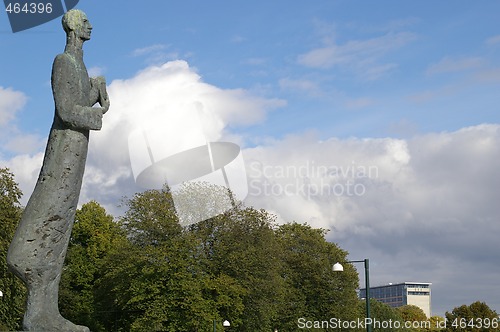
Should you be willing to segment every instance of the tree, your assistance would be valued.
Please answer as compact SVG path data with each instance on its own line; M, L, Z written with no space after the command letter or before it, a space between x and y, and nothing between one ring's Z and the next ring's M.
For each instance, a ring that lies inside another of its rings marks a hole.
M359 315L356 290L358 283L357 273L352 265L346 266L344 273L334 273L331 268L334 262L345 261L347 253L325 239L326 231L314 229L307 225L293 224L277 226L272 215L265 211L247 207L231 199L232 208L215 217L185 226L180 225L172 195L168 188L161 190L150 190L136 194L124 202L128 209L118 221L126 235L126 240L117 243L100 261L101 271L98 279L87 278L81 270L68 280L75 280L78 275L84 285L93 285L93 302L97 331L211 331L214 320L220 329L223 320L230 320L232 330L254 332L274 330L296 331L299 317L336 317L346 320L355 320ZM68 262L94 259L87 252L91 246L85 244L85 256L77 251ZM75 223L74 248L88 242L88 237L81 238ZM224 195L220 190L211 194L211 187L196 187L198 194L208 191L206 197ZM186 209L183 216L184 220L200 220L200 214L189 215L191 209ZM89 296L81 301L88 309L91 302ZM81 311L89 318L91 311L86 309ZM75 269L74 265L68 264L68 269Z
M347 252L341 249L336 245L325 240L326 231L322 229L314 229L308 225L294 223L281 225L276 231L277 239L281 247L284 266L281 272L282 277L286 283L285 300L282 304L276 323L279 330L291 331L297 329L297 320L300 316L310 320L327 317L332 317L347 321L352 321L359 317L358 297L355 290L358 286L358 274L352 265L346 264L344 272L340 273L332 271L332 267L335 262L342 262L346 261Z
M132 198L124 200L124 205L128 208L124 216L120 218L120 222L124 227L131 242L138 247L145 247L151 245L161 245L169 242L173 238L180 236L183 230L178 221L171 193L167 187L161 190L150 190L140 193L136 193Z
M419 307L414 305L405 305L397 308L401 316L404 321L415 322L420 322L427 321L427 317L423 310Z
M0 289L3 295L0 299L0 328L3 330L20 330L25 306L26 289L20 280L8 271L6 261L7 251L21 217L22 209L19 201L22 195L22 193L14 179L13 174L6 168L0 168Z
M370 299L370 306L371 316L372 320L380 323L395 322L399 322L400 328L397 328L397 324L395 323L392 324L392 328L390 327L378 326L374 324L373 329L374 332L378 331L383 332L412 331L408 329L404 329L404 322L399 311L395 308L393 308L386 304L381 302L374 299ZM362 311L362 318L366 317L366 312L365 301L363 300L359 302L359 306Z
M208 296L214 301L215 309L220 321L227 319L231 321L231 326L238 331L268 331L275 328L275 322L282 304L284 283L281 277L281 251L273 229L274 217L265 211L246 207L237 203L234 208L223 214L191 226L190 231L198 240L200 247L200 261L203 265L202 269L210 274L211 290Z
M443 331L445 326L446 326L446 322L445 318L438 316L431 316L429 319L430 327L425 330L428 331Z
M454 308L451 313L447 311L445 314L447 322L447 327L446 331L471 331L475 332L480 331L500 331L498 314L493 310L484 302L477 301L467 306L468 305L464 305Z
M100 204L92 200L76 211L75 222L70 240L59 292L61 314L79 324L86 325L93 331L103 331L102 326L99 322L98 301L95 294L96 285L101 277L105 257L117 246L125 241L125 233Z
M271 329L276 316L281 288L279 248L272 227L273 217L264 211L244 207L240 204L218 216L184 227L179 224L170 191L166 188L162 190L152 190L137 194L125 203L128 208L121 221L129 235L130 243L127 249L129 259L119 252L110 262L105 284L109 292L114 294L120 312L135 313L119 319L124 326L138 331L155 329L178 331L210 330L214 320L220 324L225 319L230 320L232 327L241 331L262 331ZM199 192L211 188L197 188Z
M104 275L98 287L98 292L109 310L108 318L104 324L107 331L127 330L140 331L200 331L209 330L212 323L213 313L213 302L204 295L205 289L210 282L209 274L200 269L199 254L199 245L194 237L179 225L170 191L166 188L162 190L151 190L137 194L124 202L128 209L120 221L126 232L129 240L118 247L106 259Z
M405 305L400 307L396 308L397 311L401 317L403 322L405 322L408 324L412 324L413 328L411 330L416 331L424 331L427 327L427 325L432 326L426 315L423 310L419 307L414 305ZM407 330L410 330L408 327Z
M405 306L398 307L397 310L402 318L403 321L406 322L410 323L414 323L414 326L418 326L420 324L428 324L428 319L426 315L423 310L419 307L414 305L403 305ZM418 328L414 328L414 330L419 330Z

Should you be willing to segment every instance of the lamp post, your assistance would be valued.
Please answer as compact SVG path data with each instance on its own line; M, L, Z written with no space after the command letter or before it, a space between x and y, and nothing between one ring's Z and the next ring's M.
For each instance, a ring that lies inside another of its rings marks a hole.
M367 323L366 328L367 332L372 332L371 318L370 313L370 296L369 273L369 259L363 259L365 260L360 260L348 261L345 263L359 263L363 262L364 263L365 273L365 286L366 292L365 296L366 306L366 313ZM336 272L343 272L343 265L337 262L333 266L333 271Z
M228 320L224 320L222 325L224 326L222 327L230 327L230 322ZM213 323L213 331L216 332L216 321L214 318Z

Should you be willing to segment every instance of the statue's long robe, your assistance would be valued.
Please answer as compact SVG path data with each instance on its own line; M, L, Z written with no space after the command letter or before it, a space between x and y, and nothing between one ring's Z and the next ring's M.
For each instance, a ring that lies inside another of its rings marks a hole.
M77 50L72 52L67 50L62 54L58 55L54 61L52 72L52 87L55 104L55 114L46 149L42 168L33 193L25 209L19 226L9 249L8 262L12 270L29 285L35 284L57 286L59 281L79 198L87 155L89 136L89 130L100 130L102 123L102 111L91 106L97 102L98 95L97 88L92 86L84 64L82 52Z

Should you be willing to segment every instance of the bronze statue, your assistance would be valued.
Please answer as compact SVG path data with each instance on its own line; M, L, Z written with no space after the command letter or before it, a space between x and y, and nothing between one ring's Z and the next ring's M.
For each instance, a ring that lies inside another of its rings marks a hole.
M90 331L87 327L73 324L61 316L58 306L58 292L62 269L73 224L80 193L88 149L89 130L101 130L103 116L110 107L104 77L89 78L83 59L83 43L90 39L92 27L85 14L79 10L70 10L63 16L62 23L67 36L65 50L55 58L52 71L52 88L55 104L55 114L46 149L43 163L37 183L24 211L22 218L8 252L7 260L10 269L26 284L28 291L27 307L23 322L23 328L28 331ZM98 102L101 107L93 107Z

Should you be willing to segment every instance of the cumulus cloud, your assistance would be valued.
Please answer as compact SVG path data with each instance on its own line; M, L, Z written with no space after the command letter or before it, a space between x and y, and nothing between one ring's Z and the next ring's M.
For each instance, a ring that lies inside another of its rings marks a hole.
M128 143L130 134L137 129L145 130L150 134L160 134L165 140L157 147L160 154L167 155L173 150L178 151L182 148L192 148L207 142L224 140L235 142L242 140L238 135L227 130L227 126L242 126L254 124L264 120L268 112L285 104L283 100L262 98L242 89L222 89L204 82L198 74L184 61L172 61L162 65L149 67L141 71L131 78L112 81L108 88L111 101L111 108L104 118L102 131L91 132L88 162L80 202L96 199L101 202L112 212L119 212L116 207L123 195L130 195L144 189L136 186L132 172ZM34 186L41 164L43 147L35 144L37 140L34 136L20 135L4 142L4 148L19 155L9 160L5 160L1 163L10 167L15 173L27 200ZM22 93L7 89L1 89L0 118L5 122L12 119L15 112L23 106L26 98Z
M103 75L105 68L97 66L93 66L95 67L88 68L88 73L90 77L95 77Z
M25 154L21 154L7 160L0 160L0 167L8 167L15 176L15 179L23 193L23 196L20 202L24 205L26 204L34 188L42 163L44 152L40 152L33 155Z
M18 112L24 107L28 99L28 98L23 92L15 90L11 88L4 88L0 86L0 159L4 153L8 155L29 154L35 153L40 150L43 139L36 135L22 133L17 127L14 121Z
M159 66L150 66L130 79L114 80L108 88L111 102L111 107L104 120L103 129L99 132L92 133L89 158L81 197L89 198L93 195L97 198L102 196L114 198L116 194L130 194L142 189L133 184L131 158L134 162L144 164L151 163L150 156L159 159L204 144L208 141L239 140L233 133L227 130L228 126L245 126L263 121L270 110L284 105L284 101L276 99L267 99L256 96L243 89L221 89L207 83L184 61L172 61ZM130 148L129 141L138 130L146 133L151 144L152 156Z
M496 174L500 166L500 125L486 124L450 132L426 134L405 140L391 138L379 139L331 139L320 142L313 136L294 136L244 151L248 168L250 194L247 200L249 204L268 209L277 214L282 222L295 220L331 230L329 237L351 253L351 259L372 258L372 285L406 281L433 281L434 297L433 312L439 314L452 309L444 303L459 304L482 300L496 308L500 307L497 294L490 292L497 286L492 276L500 274L500 268L492 263L500 250L497 235L500 231L498 199L500 180ZM477 284L474 299L456 291L461 284Z
M406 172L410 157L406 141L393 139L346 139L342 140L334 138L320 142L312 135L306 136L292 136L266 147L262 146L245 150L245 155L248 165L250 191L248 202L253 205L262 205L278 212L282 220L299 220L298 216L305 217L301 221L311 223L318 227L327 228L344 229L363 222L358 216L359 208L370 209L374 207L363 206L368 198L378 199L382 191L391 190L395 178L408 179L401 173ZM275 206L285 205L289 208L277 211ZM296 204L299 198L305 204ZM296 203L285 203L291 199ZM298 209L302 213L295 213ZM304 209L306 205L310 210Z
M7 151L11 153L16 155L23 154L33 154L38 152L42 150L46 144L45 140L40 138L38 135L31 134L17 133L8 138L5 142L2 148Z
M34 180L37 177L43 155L39 153L40 145L39 137L35 135L28 135L21 133L13 123L18 112L23 108L29 98L22 92L9 88L0 87L0 167L8 167L15 175L16 180L24 194L21 202L25 204L34 186Z
M17 112L25 106L27 99L25 94L19 91L14 90L11 88L4 88L0 86L0 129L4 126L13 119L14 119Z

